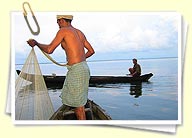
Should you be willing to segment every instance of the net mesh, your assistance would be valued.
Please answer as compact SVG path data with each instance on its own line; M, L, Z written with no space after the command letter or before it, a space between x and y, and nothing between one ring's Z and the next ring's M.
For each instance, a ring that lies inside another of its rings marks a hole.
M16 80L15 91L15 119L18 120L48 120L54 112L52 103L51 102L45 82L40 69L36 55L34 50L33 47L28 57L25 62L19 75Z

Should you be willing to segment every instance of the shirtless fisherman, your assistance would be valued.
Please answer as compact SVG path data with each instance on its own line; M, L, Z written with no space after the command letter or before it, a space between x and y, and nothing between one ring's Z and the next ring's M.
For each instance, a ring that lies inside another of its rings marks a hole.
M91 56L95 53L94 50L90 44L87 40L84 34L79 30L75 28L71 25L71 21L73 20L73 16L71 15L57 15L57 22L60 28L55 37L50 44L42 44L33 39L28 41L28 44L32 47L37 46L43 51L49 54L53 53L56 48L61 44L61 46L64 50L66 54L67 58L67 66L68 70L64 84L62 89L62 93L61 96L63 104L73 107L75 107L75 113L78 119L80 120L84 120L86 119L84 106L86 104L88 96L88 90L90 74L89 68L86 62L86 58L90 57ZM86 53L85 49L87 49Z

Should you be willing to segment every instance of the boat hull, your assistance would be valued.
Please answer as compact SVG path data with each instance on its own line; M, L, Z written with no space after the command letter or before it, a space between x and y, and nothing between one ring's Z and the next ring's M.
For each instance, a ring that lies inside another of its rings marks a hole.
M89 86L92 87L102 84L107 84L124 83L128 83L143 82L147 82L153 75L154 74L151 73L147 74L137 77L120 76L91 76L89 82ZM65 81L65 76L44 76L44 79L46 84L48 88L61 88L63 87L64 79Z
M89 86L96 86L100 84L107 84L124 83L129 83L142 82L146 82L154 75L151 73L147 73L149 74L145 74L137 77L123 76L91 76L89 82ZM64 76L48 75L43 75L47 88L54 88L61 89L63 87L64 81L66 77ZM18 69L17 71L18 75L20 72ZM22 72L22 74L26 74L24 73ZM32 78L34 77L29 77Z

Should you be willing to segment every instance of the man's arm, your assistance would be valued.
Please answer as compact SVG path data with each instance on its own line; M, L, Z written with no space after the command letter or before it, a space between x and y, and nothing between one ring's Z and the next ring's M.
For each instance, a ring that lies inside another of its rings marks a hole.
M85 53L86 58L88 58L94 54L95 52L93 48L89 42L87 40L84 34L82 32L82 34L84 38L84 42L83 40L84 46L87 50L86 55Z
M46 53L50 54L53 53L54 50L56 49L63 39L64 36L63 31L59 30L56 35L56 36L52 41L50 44L41 44L39 43L35 40L34 39L27 41L30 46L33 47L36 45L43 51Z
M87 40L86 41L85 39L84 46L87 50L86 55L85 53L86 58L87 58L93 55L95 52L93 48Z

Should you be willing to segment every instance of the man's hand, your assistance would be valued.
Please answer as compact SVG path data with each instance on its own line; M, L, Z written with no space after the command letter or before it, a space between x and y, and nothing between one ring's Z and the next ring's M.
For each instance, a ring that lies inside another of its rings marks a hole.
M26 42L32 47L33 47L38 44L36 40L32 39L30 39Z

